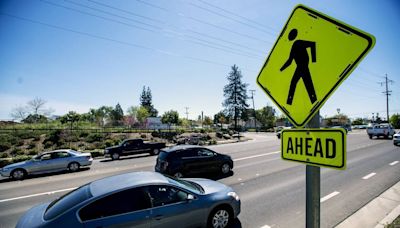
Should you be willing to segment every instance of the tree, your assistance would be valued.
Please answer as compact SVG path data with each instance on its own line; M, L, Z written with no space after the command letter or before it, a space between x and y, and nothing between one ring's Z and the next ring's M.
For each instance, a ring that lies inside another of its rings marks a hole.
M390 118L390 123L394 128L399 129L400 127L400 114L396 113L398 114L393 114Z
M143 88L140 98L140 102L141 106L146 108L148 110L150 117L157 117L158 113L158 111L153 107L152 100L152 96L151 91L149 87L147 87L147 91L144 85Z
M269 129L274 127L276 119L275 115L276 111L271 106L267 106L265 107L261 108L263 109L256 110L256 118L261 124L263 129Z
M127 115L125 119L124 120L126 125L132 126L136 124L138 121L137 117L139 108L138 106L130 106L127 110Z
M171 110L164 113L161 118L161 122L165 124L168 124L169 129L172 124L178 124L179 122L179 115L177 111Z
M46 116L37 114L29 114L26 118L21 121L24 123L46 123L48 120Z
M356 118L356 119L352 121L352 125L360 125L364 124L364 120L361 118Z
M247 101L248 98L247 93L247 84L242 82L242 75L240 71L236 65L233 65L229 74L227 78L229 82L224 88L224 95L225 99L223 103L225 110L228 115L234 119L235 123L235 129L238 130L238 119L241 118L243 114L248 106Z
M123 111L119 103L117 103L116 107L110 111L109 115L113 126L121 125L119 124L122 122L124 115Z
M13 109L10 115L11 115L12 118L16 120L22 120L26 118L28 114L28 112L27 107L19 106L14 108Z
M149 112L148 111L145 107L142 106L138 109L137 114L137 119L142 126L143 126L145 122L149 116Z
M46 116L50 115L53 111L51 109L47 109L45 108L45 104L48 102L40 98L37 97L27 103L27 108L31 110L31 114L36 115L42 115Z
M69 111L66 115L60 117L59 119L62 124L71 123L72 126L72 123L77 122L80 120L80 115L77 113L73 111Z
M212 119L208 116L205 116L204 119L203 124L207 126L209 126L213 123Z

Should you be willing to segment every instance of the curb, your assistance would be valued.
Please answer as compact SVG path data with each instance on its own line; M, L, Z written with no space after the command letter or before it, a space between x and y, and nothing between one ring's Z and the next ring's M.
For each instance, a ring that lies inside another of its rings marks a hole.
M400 214L400 181L394 185L390 188L358 210L352 215L347 218L335 227L337 228L365 227L383 228L387 225L393 222Z

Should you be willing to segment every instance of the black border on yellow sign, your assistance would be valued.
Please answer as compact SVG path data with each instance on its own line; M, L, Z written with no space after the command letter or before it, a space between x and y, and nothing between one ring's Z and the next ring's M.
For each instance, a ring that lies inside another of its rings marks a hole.
M268 95L273 101L285 114L294 125L298 127L303 127L316 113L322 106L330 96L347 77L354 69L361 60L366 54L373 46L375 42L373 37L354 28L342 22L329 17L315 10L309 8L303 5L297 5L291 14L278 38L257 77L257 83ZM339 79L329 92L318 102L315 105L310 111L308 115L303 122L299 123L294 120L286 109L277 102L267 88L266 88L259 82L259 78L263 70L266 66L277 44L282 37L286 29L289 22L297 9L302 9L306 11L310 16L314 17L316 16L337 25L340 30L346 33L347 32L353 33L367 40L368 44L367 48L362 52L353 64L349 64L347 68L343 71L339 78Z
M287 160L302 163L308 164L320 167L320 166L325 167L327 167L337 169L341 169L341 170L346 168L346 147L347 143L345 141L345 137L346 133L344 129L290 129L286 130L281 131L281 157L283 160ZM301 161L292 159L284 158L283 155L283 141L285 132L337 132L341 133L342 141L343 141L342 146L343 155L342 158L341 166L335 166L323 164L321 164L313 162Z

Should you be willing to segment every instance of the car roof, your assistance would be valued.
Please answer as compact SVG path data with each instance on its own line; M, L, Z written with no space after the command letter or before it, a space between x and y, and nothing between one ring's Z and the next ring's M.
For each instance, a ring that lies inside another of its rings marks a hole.
M176 145L178 146L167 147L169 148L164 148L163 151L169 153L169 152L173 152L175 151L188 149L193 148L203 148L203 147L195 145Z
M163 175L159 173L153 172L144 171L140 172L136 172L126 173L118 175L108 177L98 180L94 181L90 183L90 189L91 193L94 197L115 191L127 188L150 184L164 184L169 183L168 179Z

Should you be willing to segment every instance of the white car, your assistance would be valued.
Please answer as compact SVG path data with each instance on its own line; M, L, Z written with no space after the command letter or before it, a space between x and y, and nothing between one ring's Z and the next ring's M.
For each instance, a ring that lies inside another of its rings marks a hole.
M393 135L393 144L397 146L399 146L400 144L400 133L397 133Z

